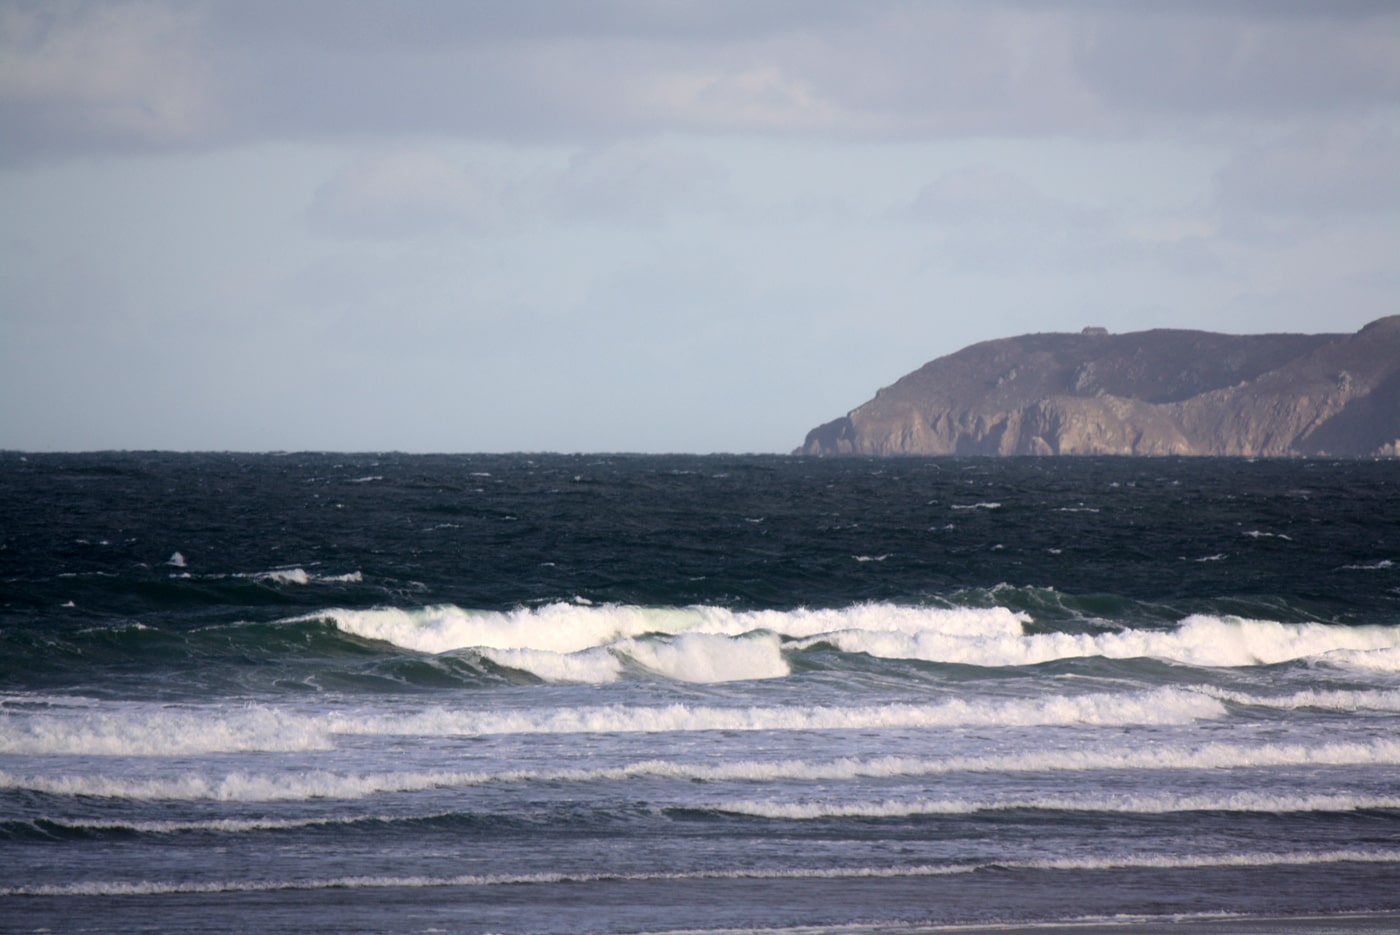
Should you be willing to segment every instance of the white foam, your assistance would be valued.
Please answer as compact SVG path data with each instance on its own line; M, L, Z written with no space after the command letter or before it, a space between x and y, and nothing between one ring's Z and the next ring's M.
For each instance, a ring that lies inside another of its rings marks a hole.
M248 578L257 581L285 585L306 585L314 583L355 583L363 580L362 572L357 571L336 575L315 575L300 567L289 567L254 573L238 573L231 576L237 578Z
M818 762L800 760L738 761L715 764L695 764L663 760L645 761L608 769L542 773L536 778L583 781L623 779L641 775L697 781L847 780L864 777L889 778L976 772L1007 773L1015 772L1034 773L1140 770L1156 771L1290 767L1298 766L1337 767L1400 765L1400 740L1318 745L1286 744L1247 745L1219 744L1113 749L1075 749L981 756L845 758Z
M433 706L414 713L383 714L369 710L327 710L311 713L265 705L230 708L218 706L169 708L138 704L74 711L0 711L0 752L30 755L149 756L259 751L278 752L332 750L336 735L459 736L514 734L632 733L678 731L786 731L900 729L991 726L1182 724L1225 716L1223 702L1199 692L1166 688L1136 693L1102 693L1029 699L947 699L935 702L850 706L725 707L679 704L663 706L618 705L554 708L466 710ZM731 676L756 678L781 661L756 638L751 671L713 673L706 667L735 658L727 650L716 658L688 651L655 662L678 667L677 676L714 679Z
M940 799L893 800L857 803L747 801L727 801L707 806L712 810L779 820L809 820L827 818L898 818L931 815L961 815L992 811L1027 810L1147 814L1161 814L1195 811L1296 813L1307 812L1340 812L1377 809L1400 809L1400 796L1376 797L1340 795L1287 796L1245 792L1213 796L1135 795L1108 795L1101 792L1090 798L1053 796L1040 798L984 800Z
M1343 570L1384 570L1394 567L1393 561L1387 559L1383 559L1375 562L1364 564L1354 564L1342 566Z
M1400 646L1367 650L1337 650L1329 653L1321 658L1324 662L1344 667L1387 672L1400 672Z
M522 608L507 612L465 610L448 604L412 610L391 608L364 611L332 609L313 616L330 619L342 630L419 651L437 653L469 648L534 649L568 653L612 644L620 640L654 634L704 633L736 637L761 629L792 639L851 629L895 630L909 632L933 629L971 634L1021 633L1020 624L1030 618L1002 608L920 608L883 604L866 604L838 609L775 611L735 611L720 607L657 608L610 604L558 603L536 608Z
M236 577L250 577L258 581L263 581L281 584L293 584L304 585L310 583L312 577L302 568L297 567L285 569L279 569L247 575L240 575Z
M1250 705L1288 710L1305 709L1321 709L1353 712L1369 711L1400 712L1400 690L1334 690L1308 689L1285 695L1263 696L1199 685L1197 690L1222 700Z
M415 876L409 877L369 876L295 880L155 881L91 881L23 887L0 887L0 896L111 896L293 891L332 889L413 889L455 887L519 886L584 883L713 880L884 879L961 875L986 870L1110 871L1120 869L1207 869L1223 867L1314 866L1342 863L1400 864L1400 852L1360 848L1323 851L1164 855L1134 854L1087 858L987 861L974 863L769 869L747 868L686 872L610 873L546 873L505 875Z
M999 502L979 502L972 504L955 504L951 505L951 509L956 510L965 510L982 509L993 510L1001 508L1002 504Z
M82 796L147 801L179 801L262 802L325 799L355 800L386 792L411 792L434 788L479 784L479 774L422 772L345 774L322 771L305 771L294 774L257 774L237 772L222 776L205 776L189 773L173 778L151 779L98 775L27 776L0 772L0 789L21 789L59 796Z
M214 705L172 708L139 704L71 711L0 711L0 753L35 755L149 756L259 751L278 752L332 750L336 735L463 736L510 734L630 733L676 731L772 731L910 729L980 726L1179 724L1222 717L1226 712L1221 700L1196 691L1167 688L1135 693L1102 693L1022 699L948 699L920 704L726 707L679 704L663 706L618 705L553 708L467 710L437 706L391 716L365 709L300 712L293 708L264 705L232 707ZM678 650L673 657L652 659L657 666L674 666L673 676L693 679L760 678L781 662L769 637L746 640L753 650L748 669L714 672L711 667L738 659L729 649L705 655L712 641L702 640L700 651ZM563 664L578 657L543 657Z
M131 821L96 819L75 819L44 817L33 822L77 831L90 830L105 830L149 834L174 834L211 831L232 834L378 822L385 823L404 819L394 816L358 816L288 819L216 819L189 821ZM412 816L420 820L440 816Z
M842 781L865 777L892 778L972 773L1037 773L1140 770L1158 771L1308 766L1339 767L1400 765L1400 740L1312 745L1299 744L1170 746L1102 750L1081 748L980 756L843 758L829 761L783 760L740 760L716 763L653 759L614 766L490 771L423 771L348 773L321 771L268 774L236 772L218 777L187 773L173 778L139 779L123 776L26 776L0 772L0 788L31 790L55 795L144 800L203 800L255 802L325 799L356 800L379 794L524 782L612 782L644 777L690 782ZM1232 806L1206 806L1198 802L1190 807L1240 811L1247 803L1240 799ZM1349 804L1332 802L1337 807L1396 807L1379 804L1361 805L1359 799ZM1073 808L1065 804L1031 806L1024 803L997 807ZM1277 802L1265 810L1287 810Z
M619 658L605 649L599 648L570 653L561 653L529 648L491 649L480 650L481 656L500 666L529 673L547 682L602 684L614 681L621 677L624 666Z
M790 674L789 666L782 656L778 637L770 633L756 633L738 638L706 633L683 633L665 641L630 639L617 644L618 650L649 670L678 681L712 683L742 680L778 678Z
M0 712L0 753L36 755L157 756L257 751L312 751L333 749L332 736L315 722L281 708L263 705L234 708L170 707L135 704L111 708L59 713Z
M417 609L329 610L314 616L330 619L343 631L431 654L465 649L528 650L567 654L606 647L668 677L700 680L701 658L713 657L709 672L739 671L769 673L736 677L774 677L787 673L765 648L766 662L756 663L753 643L731 639L762 631L792 642L794 650L829 643L844 652L990 667L1029 665L1075 657L1152 658L1205 667L1253 666L1316 658L1367 668L1400 671L1394 650L1400 649L1400 628L1372 626L1350 627L1316 623L1287 624L1264 620L1194 615L1169 630L1126 629L1103 633L1026 633L1028 615L1003 608L935 608L869 603L831 610L737 611L719 607L654 608L622 605L554 604L505 612L466 610L449 605ZM680 647L695 657L690 664L663 662ZM728 642L698 639L679 644L668 637L705 635L731 638ZM526 668L549 679L542 666ZM598 667L598 678L612 677Z
M1130 693L1102 693L1029 699L987 699L971 701L955 698L921 704L910 703L852 706L722 707L680 704L661 706L614 705L572 708L467 711L439 708L388 718L375 715L334 715L328 727L338 733L379 733L421 735L453 735L608 732L853 730L990 726L1182 724L1225 716L1225 708L1219 700L1179 688Z
M1187 618L1173 630L1125 630L1095 634L1052 633L1026 634L1004 627L959 632L932 628L921 630L853 630L821 636L821 641L835 644L843 652L862 652L884 658L906 658L994 667L1037 664L1067 658L1084 657L1127 658L1148 657L1203 667L1236 667L1272 664L1310 658L1332 658L1338 653L1360 653L1373 655L1337 655L1335 661L1400 672L1400 661L1390 654L1400 648L1400 628L1298 624L1198 615Z
M674 637L658 638L628 638L615 641L607 646L566 653L530 648L495 649L489 648L477 650L482 656L501 666L527 672L549 682L607 683L622 677L627 660L649 671L677 681L712 683L751 679L777 678L787 675L791 671L782 656L779 639L771 634L758 633L735 637L704 633L683 633Z

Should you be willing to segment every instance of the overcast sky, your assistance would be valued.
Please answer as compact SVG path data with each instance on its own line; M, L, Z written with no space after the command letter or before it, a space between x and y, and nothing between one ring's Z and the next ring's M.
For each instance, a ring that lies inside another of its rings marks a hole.
M843 414L913 368L976 341L1041 330L1196 328L1233 332L1345 332L1400 309L1400 4L1389 0L1103 2L810 0L530 2L278 0L0 3L0 448L489 451L791 451L812 426Z

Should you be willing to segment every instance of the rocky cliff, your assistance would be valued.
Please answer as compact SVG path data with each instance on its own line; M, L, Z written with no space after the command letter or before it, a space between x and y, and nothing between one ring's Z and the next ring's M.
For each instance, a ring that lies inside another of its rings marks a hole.
M980 343L923 365L845 416L810 431L798 455L926 455L949 454L1025 455L1080 454L1294 456L1400 456L1400 317L1378 319L1354 334L1229 335L1186 330L1159 330L1113 335L1092 327L1079 334L1036 334Z

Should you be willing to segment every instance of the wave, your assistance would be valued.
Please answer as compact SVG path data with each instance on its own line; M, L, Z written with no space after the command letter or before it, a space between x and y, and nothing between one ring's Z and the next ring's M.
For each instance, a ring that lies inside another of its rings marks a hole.
M35 755L158 756L242 752L324 751L335 748L333 737L313 719L274 706L252 705L231 709L216 707L171 708L132 702L107 709L80 709L60 713L0 711L0 753Z
M1342 863L1400 864L1400 851L1356 848L1325 851L1166 855L1125 855L1088 858L983 861L948 864L814 868L737 869L684 872L618 873L555 873L440 876L360 876L300 880L140 881L94 881L0 888L0 896L32 896L69 897L198 894L321 890L326 889L409 889L570 884L616 882L675 882L709 880L774 880L892 878L959 875L991 870L1082 871L1110 871L1122 869L1198 869L1328 865Z
M121 834L150 834L161 835L209 832L229 834L354 825L379 825L402 821L424 821L443 816L424 816L412 819L390 816L350 816L289 819L258 818L254 819L231 818L185 821L161 820L121 820L56 818L52 817L0 820L0 833L21 834L28 832L32 835L50 838L57 832L83 835L95 832L113 832Z
M1188 689L1164 688L1135 692L1062 695L1023 699L947 699L923 704L899 703L846 706L803 705L735 707L679 704L660 706L615 705L475 711L441 707L391 715L368 711L307 711L270 705L165 707L132 703L117 709L89 709L76 712L4 711L0 717L0 753L39 755L151 756L256 751L283 752L333 749L336 735L458 736L505 734L647 733L677 731L788 731L906 729L984 726L1025 727L1056 725L1173 725L1224 717L1227 711L1220 700Z
M1231 794L1190 796L1158 795L1114 796L1098 793L1093 798L1055 797L992 800L926 799L855 803L746 801L725 802L698 807L704 810L772 819L803 820L830 818L897 818L939 815L965 815L993 811L1027 810L1046 811L1142 814L1164 814L1190 811L1295 813L1304 812L1336 812L1400 809L1400 796L1372 797L1348 795L1287 796L1245 792Z
M259 582L278 584L292 584L305 585L315 583L358 583L363 581L363 574L358 571L335 575L313 574L298 566L294 566L255 573L239 573L229 576L236 578L250 578Z
M218 778L188 773L175 778L143 779L97 775L79 776L29 776L0 772L0 789L24 790L52 795L141 800L200 800L258 802L328 799L353 800L380 794L513 783L546 782L605 783L647 778L689 782L837 781L864 778L902 778L967 773L1039 773L1141 770L1162 771L1319 767L1400 766L1400 739L1363 743L1238 745L1225 743L1097 750L1071 749L976 756L843 758L826 761L798 760L739 760L717 763L654 759L607 767L572 767L486 771L413 771L352 774L317 771L276 774L232 773Z
M1073 658L1152 659L1200 667L1247 667L1316 659L1347 667L1400 671L1400 628L1281 622L1201 614L1189 616L1171 628L1115 628L1091 632L1028 632L1031 616L1002 607L919 607L872 603L826 610L736 611L720 607L653 608L624 605L583 606L558 603L506 612L463 609L449 605L416 609L328 610L304 619L328 619L344 632L423 653L472 650L502 667L521 670L547 681L609 682L623 676L630 666L676 680L701 682L782 677L791 671L783 653L825 647L882 658L992 667L1027 666Z
M931 629L846 630L817 637L845 652L861 652L878 657L994 667L1035 665L1063 659L1095 657L1113 659L1149 658L1200 667L1221 668L1268 665L1314 658L1329 659L1340 664L1361 665L1370 660L1376 668L1388 669L1394 661L1387 655L1400 648L1400 629L1385 627L1350 627L1311 623L1295 624L1193 614L1171 630L1129 629L1103 633L1013 633L1006 629L970 633Z
M1245 705L1286 710L1309 709L1354 712L1370 711L1383 712L1400 712L1400 689L1361 690L1327 689L1307 689L1284 695L1257 695L1209 686L1197 686L1195 690L1224 701ZM1384 651L1358 654L1366 658L1384 653Z

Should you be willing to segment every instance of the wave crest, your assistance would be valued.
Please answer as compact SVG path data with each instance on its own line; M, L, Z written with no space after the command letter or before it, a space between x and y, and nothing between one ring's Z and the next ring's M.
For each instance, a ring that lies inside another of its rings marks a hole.
M738 611L712 606L657 608L623 605L585 606L557 603L505 612L462 609L448 604L416 609L332 610L316 615L345 632L428 654L474 650L497 664L525 671L548 681L605 682L621 677L628 663L667 678L699 682L782 677L791 671L782 653L825 647L882 658L994 667L1026 666L1073 658L1148 658L1201 667L1246 667L1317 659L1347 667L1400 671L1400 628L1281 622L1227 616L1191 615L1171 628L1128 628L1094 632L1028 632L1029 614L1000 607L918 607L869 603L836 609Z

